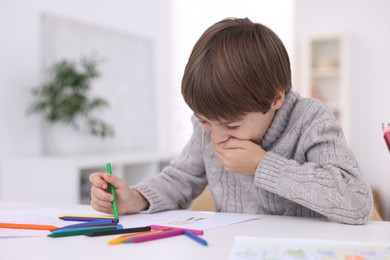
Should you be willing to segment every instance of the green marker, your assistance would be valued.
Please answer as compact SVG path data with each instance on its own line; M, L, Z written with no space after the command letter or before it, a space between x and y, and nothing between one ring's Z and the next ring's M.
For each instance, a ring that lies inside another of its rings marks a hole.
M117 202L115 190L115 189L110 183L109 188L110 186L110 191L114 198L113 202L112 200L112 204L114 215L114 217L117 219L119 219L118 207ZM112 175L112 173L111 164L109 163L106 164L107 173Z

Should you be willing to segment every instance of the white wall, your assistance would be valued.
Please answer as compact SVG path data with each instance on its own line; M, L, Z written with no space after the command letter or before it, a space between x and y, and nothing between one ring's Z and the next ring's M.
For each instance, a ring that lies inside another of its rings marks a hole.
M40 155L42 148L40 129L40 121L38 116L26 116L26 109L31 99L30 90L41 82L41 39L40 16L43 12L77 20L78 21L93 24L131 34L139 35L151 38L154 43L155 65L152 69L154 70L156 95L160 114L164 114L166 109L166 101L170 73L168 63L170 56L168 45L170 37L169 33L168 0L147 0L143 1L127 0L98 1L88 0L79 1L75 0L39 0L33 1L23 0L7 1L0 1L0 30L1 34L0 57L0 120L1 124L0 145L0 159L5 156L19 156ZM165 135L164 128L159 120L160 134ZM157 147L164 147L166 138L158 138L162 142Z
M0 160L5 157L40 155L43 149L41 137L40 120L37 115L27 116L26 109L31 100L30 90L41 82L42 66L40 16L43 12L103 27L133 34L139 34L153 39L155 44L155 56L156 64L153 75L157 75L154 81L158 90L155 100L159 103L158 108L159 131L160 135L158 149L169 149L174 140L170 139L170 132L175 129L175 125L170 123L179 119L169 115L170 99L181 99L180 88L181 74L184 68L184 62L176 64L176 82L173 81L170 69L172 53L182 61L186 61L194 43L203 31L215 21L228 17L248 17L257 22L265 23L278 33L290 51L292 26L291 20L293 0L279 0L270 2L266 0L247 0L239 2L232 0L213 0L212 4L208 0L198 1L180 1L181 5L198 7L185 17L180 13L181 20L179 25L186 31L181 37L180 48L183 48L183 40L190 30L192 37L187 52L176 55L177 46L172 44L171 33L179 26L171 27L170 22L179 2L170 0L155 0L137 1L115 0L108 2L97 2L90 0L81 1L49 0L38 0L34 1L22 0L9 1L0 1L0 28L3 33L3 40L0 49L0 68L2 72L0 76L0 119L5 125L0 136ZM186 135L173 149L179 149L186 140ZM192 127L188 117L186 124L191 131ZM176 96L171 95L173 85L176 91ZM284 6L283 11L278 10L280 5ZM170 5L176 5L171 10Z
M40 83L41 61L39 16L43 11L122 31L141 35L152 38L154 42L156 65L154 71L160 115L166 114L166 105L169 97L170 73L168 63L170 59L170 38L168 0L146 0L142 1L128 0L94 1L58 0L5 0L0 2L0 30L1 34L0 55L0 162L3 157L39 155L41 151L40 122L36 116L27 117L25 112L30 97L29 92L32 87ZM388 77L390 70L390 1L384 0L322 0L295 0L295 36L293 59L294 82L299 86L299 46L304 35L311 32L320 33L347 31L352 35L351 61L352 107L352 125L354 130L351 145L359 162L372 186L379 188L386 218L390 219L390 157L381 133L381 121L390 122L390 89ZM158 115L161 136L167 136L163 121L167 117ZM165 142L169 138L159 138L160 142L159 147L168 147ZM289 45L289 39L283 39Z
M390 154L385 144L381 130L381 122L390 122L390 104L389 100L390 92L389 78L390 72L390 1L384 0L329 0L325 1L315 0L295 0L295 48L297 61L295 65L299 65L300 49L304 35L311 33L322 33L345 32L351 36L351 66L350 70L352 110L352 131L351 146L371 186L379 190L385 218L390 221ZM298 77L296 81L298 85L300 81ZM294 75L299 77L299 72Z

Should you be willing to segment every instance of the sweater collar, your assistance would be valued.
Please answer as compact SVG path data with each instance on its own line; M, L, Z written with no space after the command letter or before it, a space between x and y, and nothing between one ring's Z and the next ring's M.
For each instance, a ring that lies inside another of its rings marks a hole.
M290 113L295 105L299 97L298 93L292 90L290 90L286 95L285 99L281 108L277 111L273 120L270 126L265 135L261 141L261 147L266 150L281 136L286 127Z

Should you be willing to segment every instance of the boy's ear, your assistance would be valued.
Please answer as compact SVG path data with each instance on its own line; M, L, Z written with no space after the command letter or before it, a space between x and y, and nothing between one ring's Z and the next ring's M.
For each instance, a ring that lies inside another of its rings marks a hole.
M282 89L279 90L277 95L272 103L271 108L271 110L275 110L279 109L282 105L284 101L285 97L285 91Z

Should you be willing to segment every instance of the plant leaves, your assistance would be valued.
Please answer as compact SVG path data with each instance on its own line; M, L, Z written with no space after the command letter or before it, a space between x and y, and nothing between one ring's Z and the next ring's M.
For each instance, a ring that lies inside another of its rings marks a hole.
M90 98L89 93L91 89L93 80L99 77L100 74L97 68L99 61L95 56L90 57L81 57L79 62L63 59L52 65L48 70L48 76L49 80L31 91L32 95L35 99L33 103L28 108L27 112L31 114L42 114L45 120L51 123L63 123L71 126L79 131L81 121L86 126L90 134L104 138L108 136L114 136L114 129L101 119L91 116L94 111L100 108L109 106L108 102L101 98Z

